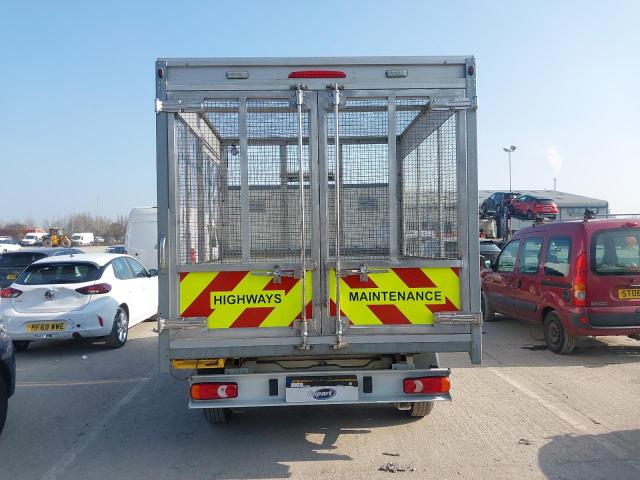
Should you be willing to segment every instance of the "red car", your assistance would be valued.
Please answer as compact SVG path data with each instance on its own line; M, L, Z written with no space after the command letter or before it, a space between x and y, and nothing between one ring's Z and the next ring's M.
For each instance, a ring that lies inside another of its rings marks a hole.
M533 219L540 216L555 219L558 213L558 209L557 206L553 200L548 198L535 197L530 195L522 195L510 201L511 214L525 216L529 219Z
M492 321L496 312L515 318L542 324L544 328L544 337L549 349L556 353L567 354L574 349L576 336L601 336L624 335L640 340L640 218L632 219L609 219L563 222L530 227L519 230L504 248L489 270L481 272L482 308L485 321Z

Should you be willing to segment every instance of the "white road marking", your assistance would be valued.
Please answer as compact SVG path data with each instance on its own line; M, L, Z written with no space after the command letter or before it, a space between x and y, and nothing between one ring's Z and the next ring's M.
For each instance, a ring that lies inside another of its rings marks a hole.
M138 378L119 379L101 380L71 381L43 382L18 382L15 387L40 387L73 386L95 385L110 384L133 383L150 381L151 377L140 377Z
M86 436L83 442L71 449L50 468L41 478L41 480L56 480L59 478L65 478L65 472L75 461L78 456L100 435L107 426L112 418L116 416L122 408L132 401L135 396L140 392L151 378L156 371L155 367L148 377L141 377L147 380L140 381L119 401L107 413Z

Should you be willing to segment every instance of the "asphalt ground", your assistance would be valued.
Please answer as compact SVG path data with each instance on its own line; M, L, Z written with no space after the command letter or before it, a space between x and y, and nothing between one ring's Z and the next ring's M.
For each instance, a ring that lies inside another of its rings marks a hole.
M18 388L10 403L6 427L0 438L0 480L40 479L151 479L338 478L491 479L577 479L636 480L640 478L640 342L625 338L582 339L572 356L559 356L544 349L541 328L504 318L484 326L484 365L472 367L464 354L443 355L440 362L452 368L452 402L438 403L429 417L419 420L409 419L404 413L385 406L261 408L235 413L230 424L210 427L200 411L187 410L187 382L158 371L155 323L149 322L132 327L128 343L120 350L108 350L98 343L72 341L36 343L17 357Z

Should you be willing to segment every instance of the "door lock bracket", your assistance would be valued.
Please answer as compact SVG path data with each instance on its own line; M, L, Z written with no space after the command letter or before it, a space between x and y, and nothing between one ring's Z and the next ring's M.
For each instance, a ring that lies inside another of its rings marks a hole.
M373 274L382 273L386 273L390 271L387 269L372 269L368 268L366 264L362 264L359 268L343 269L340 270L340 275L341 277L353 275L360 275L360 282L368 282L368 275Z

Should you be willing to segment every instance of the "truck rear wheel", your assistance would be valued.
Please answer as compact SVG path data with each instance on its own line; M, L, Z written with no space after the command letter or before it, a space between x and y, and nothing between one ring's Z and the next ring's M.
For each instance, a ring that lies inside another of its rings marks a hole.
M219 424L227 423L231 416L231 410L226 408L207 408L203 410L205 419L212 425Z
M430 414L434 406L434 402L415 402L411 404L411 409L407 411L409 412L409 417L420 418L424 417Z

